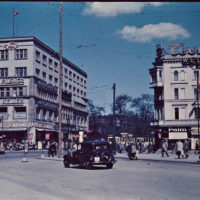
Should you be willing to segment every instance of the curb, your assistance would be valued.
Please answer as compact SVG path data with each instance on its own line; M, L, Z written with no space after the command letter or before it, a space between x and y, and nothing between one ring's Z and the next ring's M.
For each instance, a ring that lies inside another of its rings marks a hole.
M138 160L145 161L161 162L170 162L177 163L192 164L200 164L200 160L192 161L185 161L180 159L174 160L167 160L148 158L143 158L139 157ZM127 155L127 157L123 156L115 156L117 160L118 159L129 159ZM174 159L176 159L175 157Z

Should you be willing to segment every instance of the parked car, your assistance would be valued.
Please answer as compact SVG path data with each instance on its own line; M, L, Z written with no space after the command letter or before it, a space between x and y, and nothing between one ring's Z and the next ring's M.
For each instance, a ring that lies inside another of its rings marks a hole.
M63 159L64 167L68 168L71 164L74 165L79 165L85 167L86 169L90 169L93 165L106 165L107 168L111 169L116 161L112 152L112 150L110 144L106 141L102 141L97 140L99 141L86 141L77 145L77 149L71 151L70 149L64 156L63 155L64 161Z

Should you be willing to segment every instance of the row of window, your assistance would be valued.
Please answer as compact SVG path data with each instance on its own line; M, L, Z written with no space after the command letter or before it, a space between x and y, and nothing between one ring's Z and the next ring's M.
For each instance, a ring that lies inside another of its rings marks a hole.
M174 110L174 119L177 120L184 119L186 118L185 113L186 115L185 108L183 108L175 107ZM163 120L163 113L162 109L156 109L155 112L156 110L155 114L155 116L156 114L155 119L159 120ZM198 109L195 109L194 112L194 119L198 119ZM182 112L182 116L180 119L180 109L181 109L185 112Z
M185 81L185 71L183 70L179 71L181 72L175 71L174 72L174 81ZM155 82L160 80L161 82L162 80L162 72L163 71L159 70L159 78L157 81L157 76L156 72L152 72L151 74L152 82ZM197 77L198 71L193 71L193 80L197 80Z
M37 92L38 97L42 99L47 101L56 102L57 98L57 97L58 96L53 94L40 89L38 89Z
M72 86L71 84L65 83L64 84L64 88L67 92L69 89L71 93L72 92L72 88L74 93L77 92L77 96L81 95L82 96L86 97L86 92L84 92L84 91ZM54 77L50 74L49 75L49 84L54 85L58 87L58 78ZM42 72L42 76L44 81L47 81L47 76L46 72ZM36 75L40 76L39 75L40 71L37 67L36 69Z
M0 90L0 96L1 98L8 97L18 97L27 96L27 87L1 87Z
M15 59L17 60L22 59L26 59L28 58L27 49L15 49L14 56L15 54ZM9 51L7 50L0 50L0 60L8 60L9 58Z
M48 66L49 69L52 70L54 69L55 72L58 72L58 63L56 61L52 62L54 61L50 58L49 57L47 62L47 56L43 54L41 57L41 53L37 50L36 49L35 54L36 58L35 58L37 62L41 63L41 58L42 60L42 65L46 67ZM63 74L65 77L66 78L70 78L68 79L78 84L83 85L86 89L86 80L83 79L83 78L76 74L66 68L64 68L63 73ZM40 71L41 70L37 69L37 73L35 74L39 75Z
M176 100L181 99L185 99L185 88L174 88L174 99ZM197 93L198 95L197 90L197 88L194 88L194 92L193 93L194 97L192 98L197 99Z
M26 119L27 117L27 112L26 107L13 107L13 119ZM7 120L8 118L8 108L6 107L0 107L0 116L3 116L3 120Z
M26 77L27 75L27 67L17 67L15 68L15 72L14 76L19 77ZM8 77L8 68L0 68L0 78L3 78Z
M52 122L58 122L58 115L57 111L54 111L45 109L38 107L36 110L36 119L41 121ZM62 111L62 119L71 124L75 124L75 123L79 124L83 124L86 123L86 118L79 116L74 116L73 113L69 113L69 112Z

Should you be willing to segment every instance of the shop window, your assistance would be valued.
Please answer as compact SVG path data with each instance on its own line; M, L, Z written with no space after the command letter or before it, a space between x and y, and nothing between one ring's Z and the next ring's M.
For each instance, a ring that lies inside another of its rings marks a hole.
M26 107L14 107L14 118L17 119L25 119L26 117L26 113L27 115L26 111Z

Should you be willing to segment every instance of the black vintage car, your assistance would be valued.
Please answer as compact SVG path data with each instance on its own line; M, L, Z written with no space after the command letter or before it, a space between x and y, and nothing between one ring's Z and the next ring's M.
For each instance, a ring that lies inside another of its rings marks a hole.
M111 169L116 161L113 155L112 150L110 145L107 141L103 141L99 140L100 141L86 141L77 145L77 150L71 151L70 150L63 156L64 160L63 159L64 167L68 168L71 164L74 165L79 165L85 167L86 169L90 169L93 165L106 165L107 168Z

